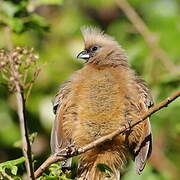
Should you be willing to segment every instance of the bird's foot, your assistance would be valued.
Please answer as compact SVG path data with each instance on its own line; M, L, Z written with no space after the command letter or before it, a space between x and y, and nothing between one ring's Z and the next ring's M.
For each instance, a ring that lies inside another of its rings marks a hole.
M67 145L67 147L61 150L57 153L57 156L63 156L67 157L76 155L78 151L78 147L73 143L71 143Z
M129 121L125 121L120 124L120 126L124 126L125 128L125 132L129 132L131 129L131 121L133 120L127 120Z

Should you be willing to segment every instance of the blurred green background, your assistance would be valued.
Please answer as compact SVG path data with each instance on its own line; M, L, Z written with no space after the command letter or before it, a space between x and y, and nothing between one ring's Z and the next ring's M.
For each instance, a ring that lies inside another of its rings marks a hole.
M0 0L0 48L7 48L10 46L20 46L33 47L40 57L39 62L42 68L40 75L34 85L27 107L27 116L29 129L30 133L34 132L38 133L32 148L37 161L35 165L36 169L50 154L50 147L49 143L50 139L51 124L54 119L52 108L51 100L58 90L60 84L70 76L75 71L82 67L83 63L76 59L76 55L83 49L83 41L80 31L80 27L84 25L96 26L100 28L110 35L114 36L126 51L128 55L130 64L147 82L152 92L155 102L159 102L180 88L180 68L177 67L180 62L180 0L128 0L130 4L140 16L151 32L155 34L159 42L156 46L161 48L165 51L170 62L174 65L175 69L171 67L166 67L153 52L142 36L120 8L119 8L114 0L91 0L87 1L79 0L21 0ZM133 164L129 163L127 171L122 178L124 180L163 180L178 179L180 172L180 101L176 99L169 107L162 110L151 117L152 129L154 137L153 152L149 162L141 176L136 176ZM1 85L0 88L0 162L17 158L22 156L21 149L17 146L20 139L20 134L18 118L16 112L15 97L7 91L7 88Z

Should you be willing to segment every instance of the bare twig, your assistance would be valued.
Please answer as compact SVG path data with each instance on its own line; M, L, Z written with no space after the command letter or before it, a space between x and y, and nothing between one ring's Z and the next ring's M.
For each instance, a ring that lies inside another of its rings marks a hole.
M17 85L16 84L17 92L15 93L16 97L17 105L19 119L20 121L20 128L22 137L23 149L23 153L26 160L26 166L27 172L29 176L29 178L33 180L34 178L34 174L32 162L32 158L31 147L30 142L28 136L27 123L25 117L25 101L23 95L20 90L19 86Z
M149 47L151 48L153 56L158 58L164 65L169 72L173 74L178 70L174 64L173 64L171 59L169 58L167 54L163 49L158 46L158 39L148 28L144 22L137 13L134 9L128 2L127 0L116 0L118 6L125 14L132 23L137 30L144 38Z
M118 135L126 132L130 130L128 129L131 128L135 126L143 121L149 117L156 112L165 107L166 107L173 101L180 96L180 90L170 96L160 103L154 106L145 113L142 115L141 119L130 125L132 126L127 128L126 127L122 127L110 134L102 137L81 148L77 149L79 150L74 150L69 156L69 154L65 156L58 156L59 153L60 155L62 151L67 151L67 149L66 148L49 157L40 167L36 170L35 175L36 178L50 165L55 162L60 161L67 159L76 155L79 155L89 150L106 141L111 140Z
M32 162L32 158L31 147L29 139L28 134L27 122L25 116L25 102L22 90L18 80L16 79L14 80L15 88L15 93L17 104L17 109L20 122L20 127L22 139L23 148L23 152L25 159L27 172L30 179L32 180L36 179L34 177L34 174ZM17 73L15 69L14 70L14 65L13 62L11 65L12 75L13 73L15 78Z

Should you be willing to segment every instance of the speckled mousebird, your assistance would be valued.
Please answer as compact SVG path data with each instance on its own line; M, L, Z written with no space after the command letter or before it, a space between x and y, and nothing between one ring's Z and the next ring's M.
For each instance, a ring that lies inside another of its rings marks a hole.
M77 58L84 59L85 63L83 68L73 73L69 79L62 84L60 89L53 101L54 112L56 116L52 130L51 143L52 153L56 152L72 143L77 147L81 147L90 143L105 135L108 135L122 126L127 126L140 119L141 115L149 109L153 104L152 97L143 79L137 75L128 65L127 56L125 52L114 38L102 32L98 28L84 27L81 30L83 35L85 47L83 51L78 54ZM79 156L80 165L77 180L103 180L107 178L97 167L98 163L107 164L112 170L110 174L112 180L119 180L124 166L129 156L134 160L137 174L141 173L152 150L152 139L150 122L148 118L146 120L132 128L128 133L122 134L113 139L98 146Z

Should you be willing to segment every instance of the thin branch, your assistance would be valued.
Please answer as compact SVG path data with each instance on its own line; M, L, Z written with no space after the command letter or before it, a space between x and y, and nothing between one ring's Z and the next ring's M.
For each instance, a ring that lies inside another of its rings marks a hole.
M165 100L149 109L147 112L142 115L141 119L130 125L130 127L122 127L110 134L102 137L98 139L83 147L73 151L70 154L66 154L65 156L60 156L58 155L62 153L60 152L67 152L67 148L63 149L55 154L51 156L36 170L35 175L36 178L50 165L55 162L65 160L71 157L79 155L89 150L106 141L111 140L115 137L120 134L125 133L131 128L135 126L143 121L149 117L156 112L165 107L166 107L173 101L180 96L180 90L175 93L167 98Z
M32 158L31 147L28 135L27 124L25 117L25 101L23 95L20 91L19 85L18 87L16 84L16 89L19 90L15 93L17 104L18 114L20 122L20 128L22 137L23 151L24 156L26 160L26 167L28 175L31 180L34 180L34 174L32 162Z
M17 109L20 123L20 127L22 139L23 148L23 152L25 159L27 172L30 180L34 180L34 174L32 162L32 158L31 147L28 135L27 122L25 116L25 102L22 90L20 85L18 79L15 79L14 82L15 87L16 91L15 93L17 104ZM16 77L16 71L14 67L13 62L11 62L11 64L12 76L14 73L14 77ZM9 59L12 61L14 61L11 58Z
M117 6L124 12L127 17L132 23L137 30L144 38L149 47L151 48L153 56L158 58L164 65L169 72L173 74L177 72L178 70L178 68L173 64L171 59L169 58L167 54L163 49L158 46L158 40L157 36L150 31L147 26L134 9L128 2L127 0L116 0Z

